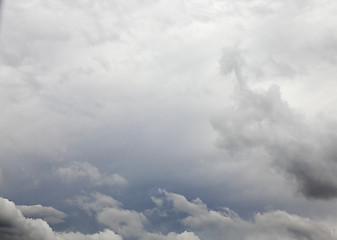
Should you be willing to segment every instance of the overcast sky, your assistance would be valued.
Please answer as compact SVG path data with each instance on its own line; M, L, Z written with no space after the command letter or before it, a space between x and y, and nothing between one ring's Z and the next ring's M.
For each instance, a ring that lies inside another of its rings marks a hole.
M337 3L331 0L142 0L14 0L1 3L0 41L0 238L6 240L136 240L218 240L222 239L265 240L313 239L318 240L337 239L337 82Z

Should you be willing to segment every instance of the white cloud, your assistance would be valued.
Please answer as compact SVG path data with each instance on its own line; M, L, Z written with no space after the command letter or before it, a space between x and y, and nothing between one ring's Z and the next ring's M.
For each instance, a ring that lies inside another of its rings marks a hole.
M0 197L0 238L3 240L88 240L86 239L95 240L122 240L122 237L110 229L106 229L102 232L91 234L83 234L79 232L56 232L51 229L48 223L38 218L36 219L27 218L22 215L21 210L22 208L27 213L28 211L35 216L37 211L40 213L44 211L55 213L55 208L51 212L51 208L31 206L17 207L14 203ZM146 233L143 228L142 223L146 220L143 214L133 211L126 210L118 208L111 208L111 204L107 204L105 208L101 209L98 216L98 220L113 229L116 229L127 237L139 237L142 239L165 240L192 240L199 239L192 233L188 232L184 232L180 234L176 233L170 233L166 236L161 234ZM106 202L107 196L95 194L100 198L99 202Z
M273 211L262 213L257 213L251 221L243 220L236 214L228 209L225 211L217 211L208 209L206 205L202 203L200 199L196 199L190 202L185 197L181 195L160 190L164 195L163 199L173 203L173 209L189 214L186 218L181 219L182 224L190 227L203 239L222 239L226 238L233 239L243 239L247 240L256 239L277 239L281 240L300 239L337 239L333 228L328 228L325 223L317 223L307 218L303 218L299 216L290 214L284 211Z
M78 180L82 178L88 178L91 184L96 185L96 186L105 185L111 186L118 185L125 185L127 182L123 177L118 174L115 174L109 175L101 173L97 168L86 162L74 162L67 167L62 167L57 169L56 171L56 175L62 180L68 182L72 182Z
M110 230L106 230L97 234L87 235L79 233L66 233L54 232L46 222L40 219L36 219L26 218L22 215L21 211L16 207L14 203L7 200L8 199L0 198L0 238L4 240L68 240L73 239L80 240L84 239L97 240L104 240L108 239L115 240L122 240L122 238Z
M66 240L71 239L80 240L84 239L97 240L114 239L119 240L132 238L154 240L174 240L225 239L223 238L248 240L257 239L268 239L289 240L304 239L327 240L337 239L334 233L334 223L327 221L321 222L302 217L279 210L261 213L257 213L251 220L243 220L235 213L229 209L215 210L210 210L199 198L189 202L184 196L175 193L171 193L164 190L159 190L160 196L164 204L163 208L170 206L167 211L172 213L173 210L184 215L175 215L177 223L181 223L185 227L190 230L179 233L171 232L165 235L153 229L147 230L143 224L149 220L140 212L123 209L110 203L112 198L101 208L97 208L97 220L104 225L111 228L98 233L90 234L84 234L77 232L70 232L66 233L53 231L46 222L40 219L35 219L25 218L15 204L3 198L0 199L0 238L6 240L16 240L20 239L29 240ZM107 202L108 196L96 195L100 199L106 199L102 202Z
M75 200L69 200L67 201L73 204L76 204L87 212L87 213L96 217L98 222L106 226L110 227L113 231L126 238L131 237L138 237L144 234L145 230L143 224L147 222L147 219L143 213L138 212L121 208L121 203L109 196L99 193L95 193L90 196L92 197L80 196L76 197Z
M66 216L66 214L54 208L50 207L46 207L39 205L25 206L27 205L17 205L16 207L20 210L25 217L30 218L38 218L42 219L47 222L52 224L56 224L64 221L64 219Z
M123 204L118 201L106 195L96 192L97 193L93 193L89 196L78 196L74 199L70 199L66 201L70 204L75 205L76 205L80 207L84 210L89 214L91 215L95 213L95 214L102 211L106 208L118 208Z
M78 232L74 233L75 232L63 233L56 233L56 240L122 240L122 237L116 234L112 231L108 229L106 229L103 231L98 233L90 234L83 234Z
M106 208L97 214L97 221L109 227L122 236L126 238L134 237L138 237L143 235L145 231L144 228L144 224L147 220L143 213L140 213L135 211L127 210L116 208Z
M113 231L127 239L130 238L134 238L148 240L181 240L188 239L190 240L199 239L194 233L185 231L186 232L178 233L171 232L165 235L147 230L145 226L150 223L144 213L131 210L123 209L121 203L109 196L98 193L93 193L90 197L84 196L79 196L74 199L76 200L68 200L69 203L78 205L79 207L83 209L90 215L94 215L99 223L112 229ZM159 212L149 211L150 214L157 214ZM163 201L161 198L157 198L157 200Z
M192 232L189 232L185 231L179 234L172 232L171 232L166 235L152 233L148 233L141 239L154 240L199 240L201 239Z

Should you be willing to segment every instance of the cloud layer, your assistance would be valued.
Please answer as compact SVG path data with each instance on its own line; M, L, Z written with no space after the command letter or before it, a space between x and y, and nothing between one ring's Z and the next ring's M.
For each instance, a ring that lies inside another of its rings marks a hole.
M336 97L337 3L332 0L267 0L196 0L192 1L170 0L105 0L17 1L2 1L0 44L0 154L1 238L18 239L176 239L335 239L333 227L337 221L334 211L337 207Z
M157 207L169 214L163 218L168 218L172 210L177 212L184 213L186 216L176 219L183 227L190 230L179 233L170 232L166 235L156 232L148 232L145 226L148 219L143 213L121 208L120 204L116 205L116 201L111 197L100 194L95 194L92 204L92 210L95 211L97 221L110 228L101 232L93 234L84 234L71 232L65 233L53 231L46 222L40 219L35 219L25 218L14 203L2 198L0 200L1 220L0 235L2 239L7 240L26 239L24 240L39 239L52 240L81 239L136 239L169 240L176 240L221 239L225 238L250 240L248 239L312 239L323 240L336 239L333 233L333 225L327 226L327 224L318 223L307 218L304 218L281 211L273 211L262 213L257 213L252 220L248 221L242 219L234 212L227 208L223 208L220 210L211 210L198 198L192 201L188 201L184 196L174 193L159 189L160 198L165 205L157 204Z

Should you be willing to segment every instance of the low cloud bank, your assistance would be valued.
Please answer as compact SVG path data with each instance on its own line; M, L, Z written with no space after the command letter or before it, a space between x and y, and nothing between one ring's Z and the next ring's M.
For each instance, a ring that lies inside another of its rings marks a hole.
M81 195L70 203L76 204L89 214L95 217L98 222L107 228L103 231L93 234L84 234L77 232L55 232L43 219L33 219L25 217L18 206L6 199L0 197L0 238L4 240L66 240L70 239L80 240L84 239L99 240L111 239L116 240L128 239L173 240L198 240L202 239L209 240L226 238L231 239L278 239L283 240L300 239L332 240L337 238L334 234L333 224L316 222L310 219L291 214L284 211L271 211L263 213L258 213L250 220L241 219L236 213L227 208L220 208L216 210L209 209L199 198L189 201L182 195L160 189L157 197L152 197L155 207L149 211L140 212L123 208L121 203L109 196L98 193L94 193L87 197ZM185 229L182 233L171 232L164 234L155 229L149 229L150 214L154 214L163 219L170 217L174 213L180 213L175 221ZM49 209L44 207L34 207L39 210ZM22 209L29 209L29 205Z

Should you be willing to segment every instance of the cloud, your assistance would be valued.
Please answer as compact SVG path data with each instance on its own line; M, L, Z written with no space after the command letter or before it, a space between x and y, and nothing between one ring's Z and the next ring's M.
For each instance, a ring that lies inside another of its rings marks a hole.
M79 233L66 233L54 232L50 227L47 222L40 219L36 219L26 218L22 215L21 211L16 207L14 203L7 200L8 199L0 198L0 238L4 240L71 240L69 239L83 240L87 239L94 240L104 240L108 239L115 240L122 240L122 238L110 230L105 230L102 232L94 234L89 234L87 235ZM40 206L38 210L41 210Z
M97 221L109 227L122 236L126 238L142 236L144 233L144 224L147 220L143 213L141 213L134 211L115 208L106 208L97 214Z
M222 239L226 238L233 239L243 239L247 240L256 239L310 239L337 239L333 228L328 228L322 223L317 223L309 219L290 214L284 211L271 211L263 213L256 213L252 220L243 220L235 213L229 209L217 210L210 210L199 198L189 202L185 197L181 195L160 190L159 192L163 194L163 200L172 203L172 208L177 211L186 213L187 217L181 218L181 223L189 227L199 235L203 239Z
M243 76L244 60L234 60L243 58L239 50L226 51L220 62L226 75L234 71L238 86L231 105L220 117L212 121L213 126L220 134L218 146L224 149L235 159L247 159L243 161L259 161L265 164L270 165L276 169L281 169L289 175L293 176L298 183L298 189L306 198L327 199L337 197L337 180L336 175L337 165L335 160L337 155L336 147L334 143L337 136L331 131L329 123L323 120L306 120L304 116L298 113L293 109L282 98L279 85L273 85L266 89L253 89L251 81L248 76ZM261 160L261 153L264 154Z
M142 238L145 240L145 239L152 240L199 240L201 239L192 232L185 231L181 233L180 234L172 232L166 235L152 233L148 233Z
M68 199L67 201L69 204L76 205L83 209L84 210L90 215L100 212L104 209L107 208L119 208L123 204L118 201L106 195L96 192L97 193L93 193L89 196L78 196L73 199Z
M94 186L106 185L110 186L119 185L125 185L127 182L123 177L118 174L108 175L101 173L97 168L86 162L73 162L67 167L60 168L56 169L56 174L59 178L63 180L63 181L70 182L76 181L82 178L87 178L91 184L96 185Z
M90 215L95 216L97 221L101 224L108 227L121 236L127 239L131 238L155 240L178 240L191 239L189 240L199 239L194 233L185 231L186 232L178 233L171 232L166 235L160 233L152 232L151 230L147 230L146 226L150 224L149 220L144 213L132 210L123 209L121 203L109 196L99 193L94 193L89 196L78 196L73 200L68 200L68 203L75 204L86 211ZM151 214L156 214L158 212L150 211ZM158 202L163 200L158 198ZM150 212L146 211L147 215Z
M100 215L101 226L114 228L126 235L158 233L158 237L167 238L170 231L172 236L192 236L189 228L206 223L213 227L215 219L231 222L233 217L224 217L217 210L207 214L207 207L224 203L245 217L264 209L281 209L304 216L331 215L330 206L336 206L335 202L308 201L312 199L331 199L336 197L336 154L334 124L329 125L323 120L312 121L306 115L322 111L332 117L336 116L336 13L336 3L330 0L318 1L234 0L188 1L172 0L100 1L60 0L30 1L5 1L1 29L0 70L1 144L0 167L5 178L1 192L7 197L21 203L38 201L61 210L64 200L91 190L105 193L105 197L96 194L74 199L89 214L88 219L81 219L84 213L76 215L77 206L67 209L67 216L77 216L76 220L59 224L57 228L76 229L97 232L98 223L86 228L82 222L96 221ZM163 187L187 196L199 196L205 203L195 202L199 206L187 205L195 212L189 212L188 227L181 227L165 209L164 201L153 197L157 210L142 211L152 203L148 200L151 190ZM168 219L168 226L156 231L151 231L151 219L147 213L159 214L154 219ZM112 213L129 220L128 225L116 220ZM134 232L126 233L127 225L136 226ZM107 196L114 191L121 202ZM128 183L121 191L114 186L125 186L126 178ZM220 135L215 146L216 133ZM148 218L143 222L142 214ZM203 218L198 212L205 213Z
M46 215L59 214L59 211L51 208L43 207L39 205L33 206L18 206L4 198L0 198L0 238L4 240L89 240L122 240L122 237L110 229L106 229L102 232L91 234L84 234L77 232L54 232L48 223L38 217L40 215L45 218ZM198 240L199 238L191 232L175 233L170 233L166 236L161 234L146 232L142 224L146 221L146 217L141 213L134 211L122 209L116 206L114 201L110 197L99 194L94 194L97 200L96 205L91 205L93 210L98 211L97 220L105 225L115 229L128 239L130 237L138 237L141 239L164 240ZM26 217L22 214L22 210L28 216ZM81 207L89 207L80 203ZM30 215L37 219L28 218ZM96 208L98 204L102 208Z
M90 198L83 196L78 196L75 200L71 200L68 202L79 204L77 205L91 215L95 215L96 219L100 223L111 228L115 232L122 236L127 238L132 237L138 237L144 234L144 225L147 221L147 219L143 213L138 212L121 208L122 204L116 200L110 197L103 194L97 193L93 193Z
M84 239L97 240L113 239L116 240L128 239L169 240L193 240L208 239L219 240L224 238L249 240L256 239L268 239L291 240L302 239L329 240L333 240L337 238L334 234L334 227L333 222L329 222L322 223L318 222L282 211L278 210L255 214L251 220L243 220L234 212L227 208L220 208L217 210L211 210L198 198L191 201L187 200L183 195L173 193L160 189L159 194L156 198L161 199L162 203L161 208L174 217L177 222L187 229L180 233L169 231L166 235L155 229L147 229L146 222L149 221L142 212L124 209L114 203L111 197L100 194L91 195L96 199L91 199L94 206L101 205L91 209L96 211L97 221L109 228L97 233L89 234L84 234L77 232L54 232L47 223L40 219L25 218L15 204L3 198L0 198L0 238L6 240L17 240L21 239L26 240L66 240L71 239L80 240ZM160 216L165 219L169 216ZM183 214L173 214L174 212ZM80 207L84 206L79 203Z
M18 239L31 240L35 239L38 240L50 240L54 239L54 235L52 230L46 222L40 219L36 220L27 218L25 218L19 210L15 207L14 203L7 200L8 199L0 198L0 207L1 211L0 218L0 235L1 239L8 240L20 240Z
M122 240L122 237L116 234L112 231L108 229L106 229L103 231L98 233L90 234L83 234L78 232L74 233L75 232L65 233L56 233L56 240L100 240Z
M66 214L54 208L50 207L46 207L39 205L28 206L24 205L17 205L16 207L20 210L24 217L29 218L38 218L42 219L47 222L53 224L55 224L63 222L65 217L66 217Z

